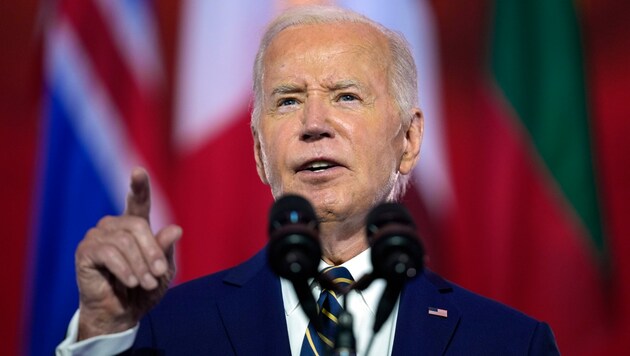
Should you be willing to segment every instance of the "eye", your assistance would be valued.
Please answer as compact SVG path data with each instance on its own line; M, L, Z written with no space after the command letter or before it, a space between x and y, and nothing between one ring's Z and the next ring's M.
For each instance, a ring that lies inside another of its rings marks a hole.
M280 99L278 103L278 106L290 106L298 104L297 100L293 98L282 98L284 99Z
M358 100L358 98L356 95L352 94L344 93L346 94L341 94L338 98L339 101L348 102Z

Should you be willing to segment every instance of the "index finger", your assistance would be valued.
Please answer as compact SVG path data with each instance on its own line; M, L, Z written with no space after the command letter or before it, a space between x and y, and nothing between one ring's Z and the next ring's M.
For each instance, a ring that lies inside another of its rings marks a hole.
M127 197L125 212L126 215L131 215L141 217L149 221L149 217L151 202L150 185L150 181L147 171L140 167L136 167L132 172L130 186L130 190Z

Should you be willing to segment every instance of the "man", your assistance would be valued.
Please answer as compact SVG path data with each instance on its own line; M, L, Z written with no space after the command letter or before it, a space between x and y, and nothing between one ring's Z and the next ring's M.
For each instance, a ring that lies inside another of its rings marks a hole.
M345 266L356 280L372 269L364 230L366 215L377 203L394 200L403 193L407 179L418 159L423 131L423 117L417 103L416 70L406 43L400 36L353 12L330 7L305 7L286 12L270 25L261 43L254 67L254 106L252 121L256 166L262 182L270 186L274 199L292 193L306 197L314 206L320 222L320 241L323 253L321 266L340 265ZM181 236L181 228L171 225L153 235L148 222L150 203L149 179L141 169L133 171L126 212L123 216L103 218L85 237L76 251L76 268L80 294L80 307L71 324L69 335L57 352L117 353L131 348L127 353L275 355L301 354L308 323L288 282L275 276L268 267L264 250L240 266L184 284L165 293L173 275L172 246ZM370 350L371 355L448 354L557 354L555 342L548 326L506 307L470 293L427 271L405 286L396 309L375 338ZM355 324L359 355L366 352L376 305L384 286L378 282L365 291L348 296ZM314 284L315 296L321 289Z

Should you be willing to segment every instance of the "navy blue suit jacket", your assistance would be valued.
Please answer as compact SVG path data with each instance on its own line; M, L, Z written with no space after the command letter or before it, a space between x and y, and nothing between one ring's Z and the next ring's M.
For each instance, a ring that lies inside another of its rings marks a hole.
M164 298L142 321L134 346L126 353L134 355L291 355L279 278L273 274L266 261L266 250L262 250L250 260L234 268L195 280L169 290ZM506 306L477 295L444 280L430 271L426 271L408 283L402 291L393 349L393 355L545 355L558 353L553 334L548 326ZM448 310L448 318L428 314L429 307Z

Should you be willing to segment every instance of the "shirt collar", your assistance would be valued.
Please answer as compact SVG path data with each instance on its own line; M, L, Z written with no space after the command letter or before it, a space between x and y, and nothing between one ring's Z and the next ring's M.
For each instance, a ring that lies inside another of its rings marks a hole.
M372 272L371 253L371 249L369 248L359 254L341 265L347 269L356 281L366 274ZM365 291L356 291L351 293L357 293L361 298L362 302L366 304L370 311L374 314L380 298L385 287L385 282L381 279L374 281ZM281 277L281 284L284 306L286 315L289 315L299 308L299 301L293 287L291 282ZM318 283L312 280L310 286L316 300L321 290ZM331 266L321 260L318 268L320 271L325 268Z

